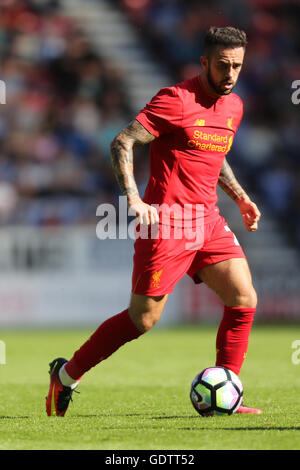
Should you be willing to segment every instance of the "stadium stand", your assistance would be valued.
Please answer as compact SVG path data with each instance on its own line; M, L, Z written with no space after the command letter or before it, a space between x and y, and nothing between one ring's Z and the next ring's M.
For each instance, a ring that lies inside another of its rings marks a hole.
M112 174L109 153L109 143L113 135L129 121L129 106L120 71L102 60L78 25L62 13L59 2L31 2L19 0L1 1L0 12L0 36L1 78L6 86L6 104L0 108L0 193L1 197L0 220L1 224L39 225L84 224L95 219L95 207L118 190Z
M0 37L1 79L5 82L7 91L7 104L0 109L0 147L1 193L0 218L1 223L41 225L87 223L93 220L96 205L113 197L117 189L111 170L108 151L110 138L132 117L132 110L121 69L115 68L101 57L77 23L62 13L61 6L64 2L49 0L43 2L16 0L4 0L0 8ZM299 6L298 2L273 0L259 2L252 0L222 2L215 0L208 5L203 1L159 0L115 0L115 6L128 15L135 30L156 59L166 67L175 81L188 77L199 69L199 56L204 31L210 25L237 24L248 32L249 40L246 62L237 90L243 97L247 119L242 123L230 156L232 165L251 190L257 193L265 204L287 229L291 240L300 246L300 197L298 179L300 172L299 154L300 146L297 132L299 108L291 102L291 84L300 74L300 34L297 25ZM137 174L144 180L145 166L138 161Z
M46 325L91 323L127 302L130 286L129 271L131 266L132 240L98 240L95 235L97 205L108 202L118 204L119 191L111 167L109 145L112 138L162 86L174 83L198 72L203 32L211 24L236 24L248 30L249 42L245 65L237 90L245 103L245 116L230 153L230 161L239 178L255 196L263 215L259 230L254 236L243 229L238 211L221 190L219 196L222 211L247 252L260 299L259 318L266 320L299 320L299 266L297 255L300 245L300 196L297 181L299 174L298 106L292 103L292 82L300 77L299 58L299 30L296 23L298 6L295 2L241 0L224 2L212 1L208 10L203 1L133 0L2 0L0 7L0 78L6 86L6 103L0 105L0 262L2 279L0 291L0 325ZM200 292L184 280L166 307L165 323L189 319L211 321L219 314L218 305L208 290ZM135 173L141 193L147 180L148 170L147 148L139 148L135 154ZM111 291L118 284L118 296Z

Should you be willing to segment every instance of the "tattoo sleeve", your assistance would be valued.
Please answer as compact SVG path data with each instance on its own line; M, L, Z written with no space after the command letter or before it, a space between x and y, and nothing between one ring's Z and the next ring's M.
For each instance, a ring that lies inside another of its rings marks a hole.
M235 201L237 201L243 197L248 195L246 193L238 182L230 166L225 157L221 171L219 176L218 185Z
M126 196L128 201L139 197L139 194L136 182L134 176L133 153L133 147L136 145L144 145L149 143L155 139L155 136L147 131L137 120L134 120L114 138L111 144L111 159L114 173L119 184L122 194Z

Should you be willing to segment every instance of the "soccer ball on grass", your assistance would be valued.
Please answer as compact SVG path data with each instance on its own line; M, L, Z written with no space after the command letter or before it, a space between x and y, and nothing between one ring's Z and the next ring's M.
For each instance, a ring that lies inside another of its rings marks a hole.
M243 386L238 376L233 372L223 367L208 367L202 371L196 376L191 385L190 396L191 401L195 409L201 416L228 415L235 413L241 404L243 399Z

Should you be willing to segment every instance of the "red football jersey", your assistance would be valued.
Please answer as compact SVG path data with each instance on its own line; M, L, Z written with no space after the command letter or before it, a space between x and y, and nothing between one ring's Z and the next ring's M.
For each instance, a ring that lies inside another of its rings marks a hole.
M144 128L157 137L150 145L150 176L143 200L149 204L193 207L197 204L204 204L204 222L210 222L218 215L217 200L217 183L224 158L231 148L232 142L243 115L243 105L241 99L234 93L216 98L210 96L204 91L199 75L174 86L161 89L135 118L142 124ZM191 218L195 218L195 209L193 213Z

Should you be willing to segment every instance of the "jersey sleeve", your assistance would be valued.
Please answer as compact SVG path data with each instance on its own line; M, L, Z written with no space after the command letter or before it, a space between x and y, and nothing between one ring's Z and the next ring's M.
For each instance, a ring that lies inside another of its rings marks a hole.
M174 87L167 88L164 88L159 91L145 107L136 117L136 118L149 132L158 137L166 133L169 133L173 131L181 125L183 112L182 109L183 107L181 98L178 95Z

